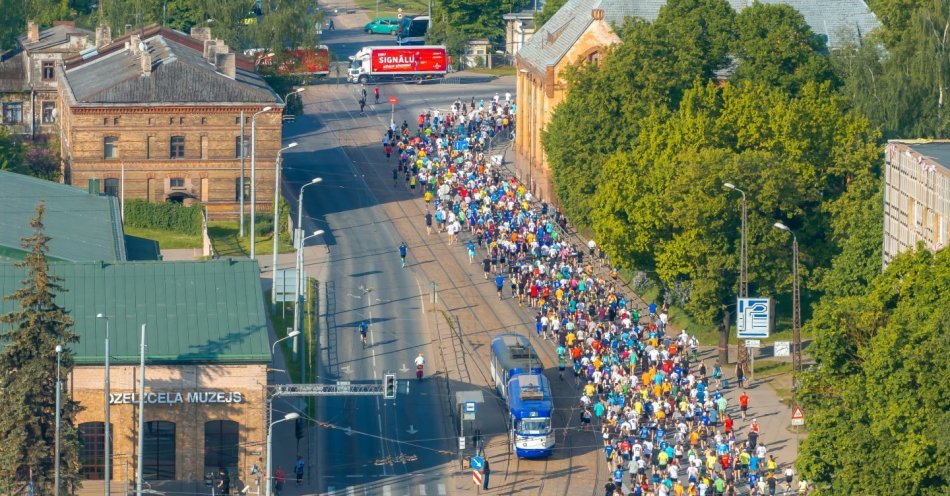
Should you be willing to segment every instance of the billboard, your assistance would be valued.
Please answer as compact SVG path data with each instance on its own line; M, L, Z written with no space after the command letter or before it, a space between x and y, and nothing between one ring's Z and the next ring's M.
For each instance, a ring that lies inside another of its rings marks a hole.
M444 73L447 69L447 59L445 47L423 47L398 47L373 49L371 57L371 71L375 74L384 74L391 73L395 74L418 73Z
M738 298L737 303L737 338L743 339L767 338L770 334L772 323L771 313L772 303L770 298Z

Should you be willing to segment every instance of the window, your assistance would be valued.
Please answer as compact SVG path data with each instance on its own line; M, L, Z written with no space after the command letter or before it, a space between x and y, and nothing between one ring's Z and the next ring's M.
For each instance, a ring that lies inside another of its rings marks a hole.
M235 201L240 201L241 197L241 188L242 178L238 176L235 180ZM244 197L246 201L250 196L250 182L246 177L243 182L244 182Z
M185 186L185 182L184 178L171 178L170 181L170 187L173 188L184 188Z
M151 126L154 124L153 118L151 117L149 117L148 120L148 125Z
M109 124L109 119L108 117L104 117L103 120L103 125L105 126Z
M245 136L235 136L235 158L240 158L248 156L249 146L249 138L246 134Z
M146 158L149 159L155 158L154 155L156 152L156 136L147 136L146 147Z
M208 136L200 136L199 159L204 159L208 158Z
M41 115L42 123L47 124L56 123L56 105L55 101L41 101Z
M204 445L205 455L204 461L205 471L217 469L227 469L228 473L235 473L238 462L239 450L239 425L236 421L224 420L216 420L205 423Z
M172 136L170 139L170 158L175 159L180 159L185 157L185 136Z
M119 179L115 178L106 178L104 182L104 191L106 195L115 197L119 197Z
M113 124L114 126L118 126L120 123L120 117L114 117L113 120Z
M46 81L50 81L54 79L55 75L54 66L54 61L42 61L41 67L42 75L42 80Z
M185 123L185 117L179 117L179 125L184 125Z
M103 157L106 159L114 159L118 158L118 137L114 136L107 136L103 138Z
M22 102L8 102L2 104L3 114L3 122L9 124L18 124L23 122L23 106Z
M173 422L161 421L150 421L145 423L145 431L143 437L144 448L142 465L143 471L143 479L148 480L171 480L175 479L176 472L175 468L176 448L175 436L176 432L176 426Z
M207 124L207 120L206 117L201 117L200 120L200 124L203 125Z
M92 480L104 480L105 448L105 431L103 422L87 422L79 425L80 450L79 455L81 466L80 473L83 479Z

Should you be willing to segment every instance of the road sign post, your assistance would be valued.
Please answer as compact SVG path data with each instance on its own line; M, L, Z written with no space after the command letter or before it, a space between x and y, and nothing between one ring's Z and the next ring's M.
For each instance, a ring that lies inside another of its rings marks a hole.
M799 405L795 405L792 412L791 419L791 426L803 426L805 422L804 412Z
M391 105L391 128L394 123L394 112L395 106L398 102L398 100L396 96L390 96L388 100Z
M761 341L757 339L745 339L745 347L747 351L747 355L750 361L750 381L754 381L754 355L755 353L751 350L761 348Z

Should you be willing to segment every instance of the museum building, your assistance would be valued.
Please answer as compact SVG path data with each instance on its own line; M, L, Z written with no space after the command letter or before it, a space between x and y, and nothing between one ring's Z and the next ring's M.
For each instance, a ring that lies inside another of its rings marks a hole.
M226 469L235 486L250 479L250 468L264 454L267 368L271 360L268 329L256 260L218 260L181 262L139 261L55 261L49 263L50 272L62 278L63 291L56 299L75 321L73 328L80 341L69 346L76 364L68 379L67 394L83 406L75 422L80 434L83 487L77 494L102 494L106 456L112 456L112 492L120 495L127 484L133 488L137 466L140 343L145 325L145 368L143 477L150 487L165 494L202 494L205 474ZM0 263L0 294L9 295L21 286L26 270L11 263ZM111 454L105 453L105 407L108 398L112 441ZM107 395L104 361L107 332L110 346L110 383ZM0 313L10 312L15 302L1 301Z

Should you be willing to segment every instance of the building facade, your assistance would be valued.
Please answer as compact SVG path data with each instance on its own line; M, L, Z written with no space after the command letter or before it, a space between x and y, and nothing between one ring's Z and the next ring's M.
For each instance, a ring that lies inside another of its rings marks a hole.
M254 70L253 62L232 52L221 40L212 40L207 29L194 29L191 36L169 29L154 26L124 35L92 52L67 60L57 77L60 82L61 138L65 182L85 189L91 180L99 180L104 193L152 201L201 202L213 218L238 216L242 181L246 200L250 203L252 151L256 152L255 183L256 204L260 210L269 210L273 201L276 160L281 143L283 101Z
M517 73L516 171L535 194L547 199L554 199L551 175L541 141L541 135L555 108L563 99L568 89L563 78L564 69L573 64L598 61L611 45L621 40L613 30L628 17L640 18L650 22L656 19L665 2L660 0L569 0L524 43L515 57ZM824 36L828 46L833 48L860 39L880 24L863 0L845 0L834 2L818 0L728 0L732 7L739 11L757 2L787 4L800 11L815 33Z
M2 125L13 135L35 138L48 136L57 132L57 89L56 68L61 65L63 60L75 56L93 45L92 33L87 30L76 28L73 22L58 22L48 29L41 30L39 25L31 21L27 25L27 34L17 39L17 47L0 55L0 107L2 111Z
M514 56L519 51L521 47L535 32L534 11L523 11L505 14L504 13L503 18L505 22L505 54L509 56Z
M884 215L883 262L885 266L895 256L901 252L915 249L921 242L926 249L936 251L946 247L950 236L950 141L895 141L886 144L884 171Z
M66 393L83 407L75 419L81 441L80 456L83 487L78 494L102 494L105 471L105 413L108 400L111 437L112 492L120 493L127 483L134 488L139 436L143 439L142 475L151 488L166 494L205 494L204 479L208 473L225 469L236 488L252 482L251 468L265 456L267 401L267 366L271 361L269 333L256 261L219 260L190 262L50 262L50 272L61 277L65 291L57 295L57 302L71 314L79 341L69 346L76 365L68 378ZM20 287L26 269L10 263L0 263L0 294L8 295ZM144 430L138 428L141 335L145 326L145 361ZM105 389L104 349L107 333L110 345L109 395ZM0 311L8 313L16 302L1 301Z

